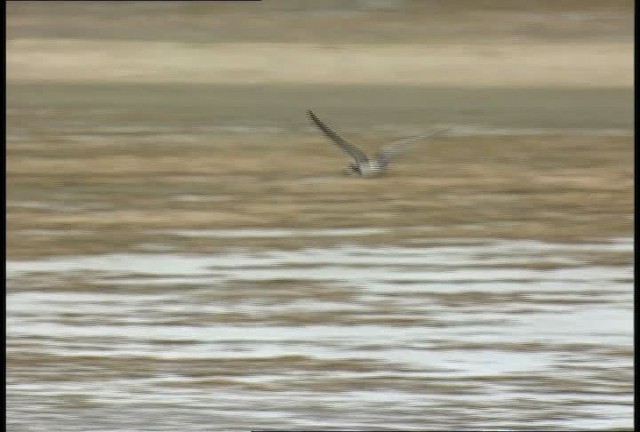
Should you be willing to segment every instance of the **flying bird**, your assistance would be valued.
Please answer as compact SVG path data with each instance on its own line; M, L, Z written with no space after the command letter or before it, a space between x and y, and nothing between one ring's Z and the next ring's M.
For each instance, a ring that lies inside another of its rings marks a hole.
M353 158L354 162L349 164L344 172L349 175L363 177L376 177L382 175L387 168L392 159L405 150L412 144L421 139L438 135L446 131L448 129L440 129L430 134L413 137L393 142L384 147L371 158L361 149L355 145L349 142L319 119L311 110L306 111L312 121L324 134L347 154Z

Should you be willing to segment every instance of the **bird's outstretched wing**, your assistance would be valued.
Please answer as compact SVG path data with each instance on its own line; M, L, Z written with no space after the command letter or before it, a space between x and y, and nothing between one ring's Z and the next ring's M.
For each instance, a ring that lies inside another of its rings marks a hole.
M448 128L443 128L428 134L395 141L381 149L376 155L377 161L382 165L387 165L395 157L402 152L410 147L411 145L420 140L433 137L441 134L450 129Z
M361 149L350 143L330 128L324 123L309 109L307 112L313 122L322 132L345 152L355 159L357 163L364 163L368 161L368 157Z

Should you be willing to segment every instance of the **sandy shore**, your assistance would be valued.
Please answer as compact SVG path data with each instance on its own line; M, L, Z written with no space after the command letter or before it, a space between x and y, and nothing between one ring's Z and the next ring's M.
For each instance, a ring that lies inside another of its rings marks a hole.
M246 43L192 44L171 42L17 39L7 42L7 78L9 82L124 83L229 83L239 84L260 83L354 84L408 84L474 86L581 86L610 87L633 86L633 46L627 43L615 42L587 43L516 43L417 45L328 45L285 43Z

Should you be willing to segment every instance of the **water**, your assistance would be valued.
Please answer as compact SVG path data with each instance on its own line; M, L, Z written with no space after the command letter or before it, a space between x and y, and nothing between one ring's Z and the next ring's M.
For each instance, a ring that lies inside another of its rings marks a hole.
M349 236L349 241L322 248L252 250L239 248L217 254L131 253L52 257L38 260L9 260L7 311L8 376L7 381L8 430L19 431L191 431L271 429L482 430L594 430L631 429L633 414L632 268L615 257L632 254L633 240L622 238L591 244L544 243L539 241L418 239L410 246L364 247L355 241L378 230L281 230L203 230L201 236L229 238L305 236L311 238ZM176 236L198 237L197 229L171 232Z

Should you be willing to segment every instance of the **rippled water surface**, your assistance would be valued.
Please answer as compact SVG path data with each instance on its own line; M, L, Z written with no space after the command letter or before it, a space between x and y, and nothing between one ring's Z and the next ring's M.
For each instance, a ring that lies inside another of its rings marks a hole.
M8 261L8 352L7 405L10 430L49 431L178 431L244 430L272 428L415 430L443 429L562 430L631 429L633 413L632 269L627 259L633 248L631 239L619 238L599 243L549 243L532 241L420 239L419 235L411 245L365 247L348 240L330 247L252 250L240 248L221 254L127 253L70 256ZM332 236L349 235L352 240L377 230L282 230L195 230L170 233L179 236L227 237Z

